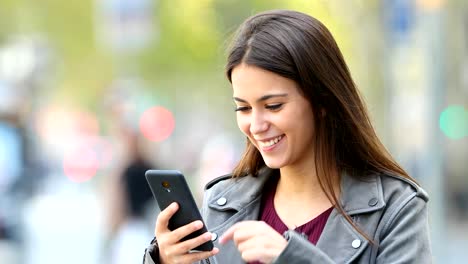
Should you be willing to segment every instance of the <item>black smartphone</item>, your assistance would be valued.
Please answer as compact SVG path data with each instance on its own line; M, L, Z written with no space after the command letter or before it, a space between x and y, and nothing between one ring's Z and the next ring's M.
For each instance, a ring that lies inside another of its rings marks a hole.
M200 213L184 176L180 171L174 170L147 170L145 176L152 192L161 210L163 210L169 206L173 202L177 202L179 206L178 211L170 218L168 229L173 230L197 220L200 220L204 223ZM214 246L212 241L208 241L192 250L198 251L211 251ZM208 231L207 230L205 224L204 224L203 228L196 231L183 238L181 242L198 236Z

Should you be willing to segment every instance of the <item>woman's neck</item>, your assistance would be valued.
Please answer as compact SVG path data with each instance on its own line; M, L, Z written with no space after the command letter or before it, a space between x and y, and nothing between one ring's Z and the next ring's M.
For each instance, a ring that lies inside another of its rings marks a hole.
M278 215L285 224L290 228L301 225L313 219L332 206L332 203L320 186L316 172L315 167L303 168L301 169L289 167L280 169L280 177L276 189L274 200L274 205Z
M296 196L297 195L301 196L305 195L309 196L312 194L317 194L315 195L324 194L320 186L314 165L313 165L298 167L299 166L291 167L293 166L285 167L280 169L280 179L278 183L277 189L277 193L283 193L283 194Z

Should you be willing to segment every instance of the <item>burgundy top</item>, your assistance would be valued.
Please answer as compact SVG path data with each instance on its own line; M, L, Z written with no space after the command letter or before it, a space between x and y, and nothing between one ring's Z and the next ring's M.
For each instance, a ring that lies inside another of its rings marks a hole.
M289 229L283 222L278 215L275 209L274 204L274 198L277 184L279 179L278 175L272 175L272 179L269 180L265 186L264 191L264 195L262 199L261 209L260 214L260 219L268 224L279 233L282 234ZM304 235L304 237L307 237L310 242L315 245L317 242L334 207L330 207L330 208L323 212L317 217L302 225L295 228L295 231ZM260 264L260 262L251 262L248 264Z

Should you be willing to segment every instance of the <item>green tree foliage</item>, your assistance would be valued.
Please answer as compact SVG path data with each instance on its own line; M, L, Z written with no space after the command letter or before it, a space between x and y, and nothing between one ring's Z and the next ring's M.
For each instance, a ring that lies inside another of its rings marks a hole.
M100 0L69 1L51 0L28 1L24 0L2 0L0 7L0 41L8 36L16 34L42 34L47 38L57 57L55 88L57 98L74 101L87 105L93 105L97 103L106 87L115 77L123 73L130 73L142 76L150 83L149 88L158 89L158 93L172 94L171 83L177 84L185 77L184 83L192 83L193 79L205 83L205 92L209 93L211 89L217 89L222 78L226 44L236 27L247 17L257 12L269 9L288 8L306 12L318 18L327 24L336 37L346 56L349 52L351 39L350 34L343 26L343 21L330 11L339 8L339 1L271 0L240 1L234 0L162 0L154 1L152 7L153 38L143 49L123 54L114 52L111 48L99 44L96 29L100 20L96 9Z

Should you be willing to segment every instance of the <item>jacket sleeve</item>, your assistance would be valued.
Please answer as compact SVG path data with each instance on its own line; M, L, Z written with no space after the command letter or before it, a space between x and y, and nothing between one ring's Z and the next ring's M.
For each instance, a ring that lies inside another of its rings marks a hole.
M336 263L326 255L326 254L295 231L289 230L291 231L287 231L288 243L286 247L283 251L275 260L273 264L287 263L292 264L299 264L314 263L329 264Z
M432 255L430 249L427 204L425 200L417 196L413 196L398 210L395 211L393 216L383 230L377 255L376 263L432 263Z
M151 242L150 246L149 247L145 249L143 260L143 264L159 264L159 249L157 245L156 238L154 238Z

